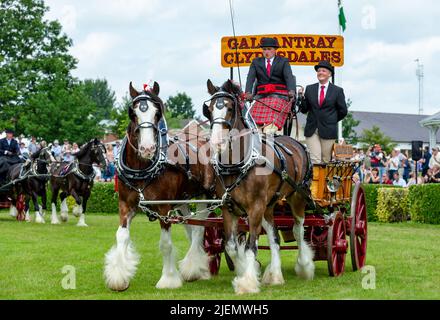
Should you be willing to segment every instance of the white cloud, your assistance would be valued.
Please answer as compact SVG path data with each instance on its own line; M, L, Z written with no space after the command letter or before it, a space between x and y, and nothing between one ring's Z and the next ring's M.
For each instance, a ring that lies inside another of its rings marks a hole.
M110 68L112 65L112 60L115 58L113 54L113 48L119 45L120 40L120 36L108 33L98 32L94 32L87 35L85 39L74 46L71 51L74 56L79 60L78 70L84 73L90 72L95 73L99 73L96 69L100 69L105 76L106 68Z
M161 1L157 0L78 0L74 2L67 0L45 0L51 9L48 15L51 19L59 19L65 30L75 41L71 52L80 60L75 74L81 78L105 77L120 99L127 91L129 81L133 81L139 87L150 80L157 80L161 86L161 96L165 101L170 95L183 91L190 94L199 114L201 103L207 98L206 81L210 77L218 86L229 77L229 70L220 66L220 37L233 34L229 13L229 1L195 0L182 1L174 0ZM425 113L432 113L440 109L440 91L436 87L436 76L440 71L440 37L437 30L437 18L440 14L440 5L435 0L419 0L416 6L410 1L394 0L384 1L363 0L359 1L343 1L347 24L345 34L345 66L336 70L337 84L341 79L347 98L352 98L354 110L417 113L417 83L414 59L420 58L425 67ZM338 32L337 8L336 1L311 0L307 1L287 0L273 4L263 0L233 0L236 34L288 33L292 34L334 34ZM316 74L311 66L291 66L299 84L305 85L316 82ZM362 27L363 9L371 5L375 10L376 29L368 30ZM246 81L248 68L241 68L242 83Z
M64 5L61 11L62 15L60 19L60 21L63 26L64 30L66 33L70 33L75 31L77 26L76 22L77 18L77 13L75 7L72 5Z

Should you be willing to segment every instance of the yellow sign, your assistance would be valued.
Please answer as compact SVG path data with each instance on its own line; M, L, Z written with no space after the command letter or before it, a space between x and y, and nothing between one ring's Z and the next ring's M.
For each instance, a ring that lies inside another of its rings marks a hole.
M288 58L291 65L316 65L320 60L329 60L333 66L342 66L344 63L344 37L336 35L303 35L281 34L273 35L254 35L231 37L223 37L221 40L221 63L223 67L237 67L237 61L240 66L249 66L254 58L263 56L262 51L259 45L262 37L268 37L276 38L280 46L277 51L277 55Z

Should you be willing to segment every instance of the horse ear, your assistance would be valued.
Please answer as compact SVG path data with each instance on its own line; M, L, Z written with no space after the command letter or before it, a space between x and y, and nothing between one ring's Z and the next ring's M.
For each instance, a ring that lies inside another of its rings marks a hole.
M160 91L160 87L158 83L155 81L153 86L153 90L152 91L158 96Z
M131 98L134 98L138 96L139 94L137 90L132 86L132 82L130 80L129 89L129 90Z
M227 92L233 92L233 84L231 80L229 79L228 79L225 84L225 85L224 89L225 88Z
M211 95L215 94L218 90L218 88L214 86L210 79L208 79L207 83L208 93Z

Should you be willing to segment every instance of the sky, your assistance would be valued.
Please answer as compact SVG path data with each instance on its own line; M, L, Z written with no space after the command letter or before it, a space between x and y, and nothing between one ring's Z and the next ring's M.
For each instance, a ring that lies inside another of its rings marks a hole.
M145 83L159 82L161 89L160 95L163 100L180 92L185 92L192 98L197 114L201 114L203 101L209 98L206 86L207 79L211 79L214 84L220 85L229 78L230 70L221 66L221 37L233 35L228 0L45 0L50 9L45 18L51 20L59 20L65 33L74 41L70 52L80 61L72 74L80 79L107 79L119 102L127 93L130 80L138 90ZM440 33L437 21L440 16L440 1L434 0L411 1L407 0L342 0L348 28L343 32L344 42L344 66L336 68L336 84L343 87L347 99L352 99L351 111L362 111L418 114L419 84L416 74L417 63L414 59L419 59L424 68L423 87L423 114L430 115L440 111L440 88L436 88L435 76L440 74ZM337 0L276 0L272 1L254 0L232 0L236 35L281 34L302 34L339 35ZM303 86L317 82L313 66L293 66L292 70L299 84ZM249 67L240 67L240 74L244 87ZM238 74L236 70L233 78L238 79Z

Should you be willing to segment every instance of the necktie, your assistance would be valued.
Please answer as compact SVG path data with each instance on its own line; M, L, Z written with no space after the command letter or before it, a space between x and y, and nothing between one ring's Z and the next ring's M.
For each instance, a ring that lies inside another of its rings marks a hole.
M319 100L319 106L321 107L323 103L325 96L324 92L325 86L321 86L321 88Z
M266 66L267 70L267 74L270 78L271 66L270 59L268 59L267 62L267 68Z

